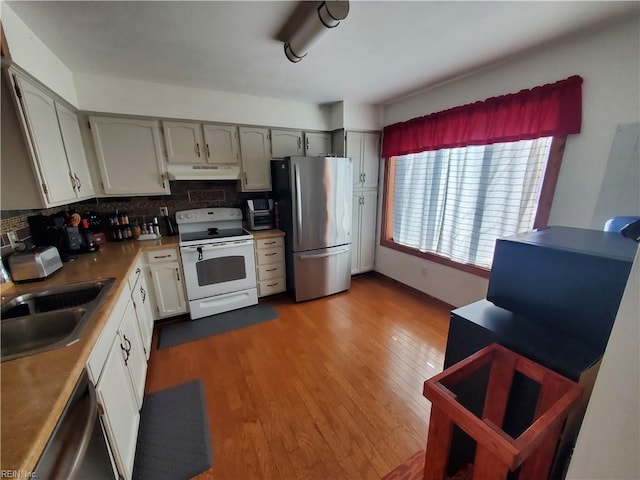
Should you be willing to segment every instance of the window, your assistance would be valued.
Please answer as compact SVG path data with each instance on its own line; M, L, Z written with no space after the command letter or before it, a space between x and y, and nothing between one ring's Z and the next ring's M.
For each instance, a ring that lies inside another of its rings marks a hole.
M538 228L546 227L562 158L566 137L542 137L537 139L437 150L392 157L386 160L384 186L381 245L488 278L496 239Z
M551 146L552 137L543 137L538 139L429 151L396 157L393 163L394 173L392 223L392 238L395 243L426 252L437 254L456 262L489 268L492 262L494 245L497 238L528 231L533 228L544 173Z
M381 245L487 277L492 261L495 239L531 230L546 227L567 135L580 133L582 114L582 78L576 75L563 80L457 107L385 126L383 140L382 155L385 159L385 180L383 198Z

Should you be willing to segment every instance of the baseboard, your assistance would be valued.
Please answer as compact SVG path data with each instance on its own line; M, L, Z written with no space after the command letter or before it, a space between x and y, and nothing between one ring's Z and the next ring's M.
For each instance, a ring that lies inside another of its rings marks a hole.
M396 286L418 297L423 299L428 300L433 303L439 304L451 310L455 309L456 307L428 294L417 289L411 286L405 284L401 282L376 271L372 271L361 275L369 275Z

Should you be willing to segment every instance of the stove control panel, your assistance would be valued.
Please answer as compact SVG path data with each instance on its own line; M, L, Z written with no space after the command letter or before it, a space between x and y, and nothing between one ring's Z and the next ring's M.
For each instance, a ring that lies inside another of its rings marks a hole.
M176 212L176 223L178 224L215 222L233 220L242 220L242 211L238 208L231 208L217 207L215 208L195 209Z

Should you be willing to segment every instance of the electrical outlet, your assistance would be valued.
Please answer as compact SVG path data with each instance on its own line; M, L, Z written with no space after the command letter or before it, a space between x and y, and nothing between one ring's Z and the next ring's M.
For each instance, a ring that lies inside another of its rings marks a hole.
M168 217L168 207L160 207L160 216L166 217L167 215Z
M6 233L9 240L10 246L14 249L16 244L18 241L15 231L10 231Z

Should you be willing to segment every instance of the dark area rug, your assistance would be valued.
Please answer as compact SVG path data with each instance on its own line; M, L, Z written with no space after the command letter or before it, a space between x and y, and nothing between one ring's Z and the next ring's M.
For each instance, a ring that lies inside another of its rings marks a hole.
M133 472L133 480L186 480L207 470L213 465L213 457L205 398L201 379L197 379L183 384L150 394L145 395L140 415L140 423Z
M260 304L248 307L194 320L189 320L165 326L160 329L157 349L163 349L182 344L210 336L249 326L278 318L278 312L274 307L268 304Z

